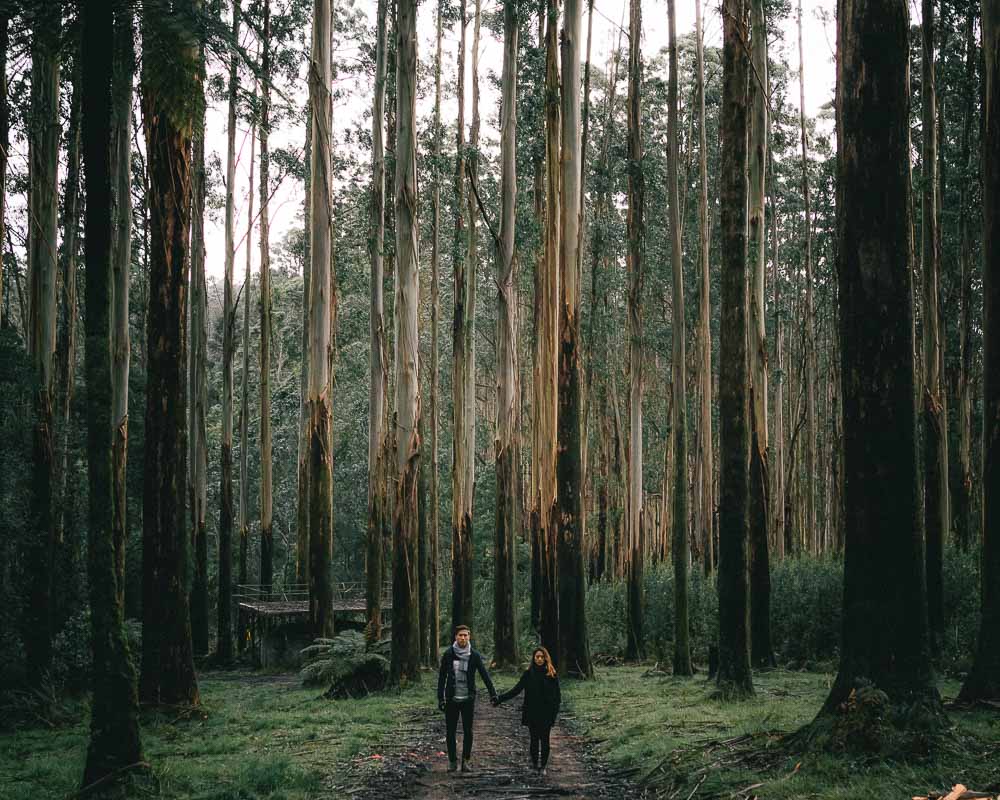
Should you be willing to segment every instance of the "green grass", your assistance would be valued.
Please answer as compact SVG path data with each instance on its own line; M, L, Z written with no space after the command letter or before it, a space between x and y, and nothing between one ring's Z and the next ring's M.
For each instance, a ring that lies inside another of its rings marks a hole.
M329 701L321 698L322 690L284 681L243 680L219 673L202 675L199 682L206 717L181 720L161 715L145 715L142 722L144 755L152 766L156 788L146 787L135 796L206 800L302 800L306 798L338 797L353 757L370 752L398 736L414 709L430 706L430 678L408 689L354 701ZM87 714L76 723L54 728L38 727L0 736L0 796L5 800L66 797L79 789L88 739Z
M832 675L779 671L754 675L756 696L750 700L726 703L711 698L711 687L703 675L686 680L651 672L641 667L603 668L594 682L569 682L565 691L571 725L598 743L597 752L615 768L629 771L636 779L654 787L668 797L704 799L746 797L830 800L864 797L905 798L962 782L974 789L1000 792L1000 719L991 712L949 712L955 746L928 763L894 764L790 751L783 736L812 721L826 696ZM946 699L956 696L958 684L946 683L941 687Z

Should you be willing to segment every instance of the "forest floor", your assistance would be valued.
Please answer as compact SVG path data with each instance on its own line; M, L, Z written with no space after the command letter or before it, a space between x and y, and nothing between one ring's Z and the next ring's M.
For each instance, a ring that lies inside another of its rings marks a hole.
M297 674L254 673L244 670L203 672L199 677L204 714L142 714L144 756L152 766L154 783L135 797L203 800L419 800L486 799L659 797L677 800L793 800L846 800L850 798L908 798L949 789L960 782L975 790L1000 794L1000 714L997 709L948 710L954 746L930 760L895 765L878 760L788 752L785 736L810 721L825 698L832 675L782 671L755 674L755 697L727 704L714 700L704 675L678 679L650 667L599 668L596 681L564 681L564 707L553 737L549 773L542 779L527 770L527 736L519 721L520 699L496 709L483 702L477 710L473 774L447 773L443 719L434 702L434 675L425 673L421 682L405 689L347 701L324 700L321 688L303 688ZM5 707L0 734L0 799L70 798L79 787L89 734L86 701L57 701L11 731L10 709ZM958 683L946 680L940 685L946 701L956 696ZM514 684L514 673L493 675L500 690Z

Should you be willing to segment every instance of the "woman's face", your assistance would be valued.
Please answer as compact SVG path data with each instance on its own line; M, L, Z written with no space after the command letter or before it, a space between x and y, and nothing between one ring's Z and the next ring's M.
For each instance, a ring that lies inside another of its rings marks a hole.
M538 666L544 666L545 660L543 652L539 650L534 653L533 658L534 664Z

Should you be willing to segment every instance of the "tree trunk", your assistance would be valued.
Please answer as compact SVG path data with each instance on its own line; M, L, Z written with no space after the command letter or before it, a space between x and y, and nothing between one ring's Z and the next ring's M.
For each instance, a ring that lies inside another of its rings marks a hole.
M296 519L297 525L296 548L296 583L308 585L310 552L309 541L309 415L308 398L309 334L311 327L309 321L310 296L311 234L311 169L306 169L304 179L304 202L303 214L305 234L303 248L302 276L303 280L301 342L302 362L299 381L300 393L298 436L297 481L297 498ZM304 163L310 166L312 162L312 101L308 99L306 111L306 129L304 151Z
M754 667L763 668L774 666L770 628L769 516L770 512L768 451L769 447L767 403L768 399L768 382L765 307L766 236L765 213L766 168L768 148L768 92L769 84L764 0L751 0L751 48L749 161L749 253L752 264L749 341L751 426L749 523L750 529L751 631L751 660Z
M453 574L451 628L461 624L472 625L473 603L472 544L472 488L470 484L474 455L468 449L473 442L469 434L470 426L474 430L474 421L468 418L474 411L474 399L465 397L470 385L471 355L475 274L468 275L470 257L476 256L472 243L475 215L466 221L467 212L465 184L464 100L465 94L466 0L460 0L460 41L458 59L458 110L455 183L455 229L453 249L453 264L455 277L453 339L453 434L452 566ZM471 230L466 231L467 221Z
M221 477L218 555L219 559L218 572L219 597L218 603L217 648L216 653L219 661L225 664L231 661L233 653L232 598L232 539L234 523L233 482L232 476L233 462L232 452L233 436L233 364L235 353L234 331L235 321L233 278L235 257L235 167L236 105L239 55L234 51L230 57L227 142L223 324L223 346L221 420ZM232 41L239 41L240 0L233 0Z
M206 196L205 144L204 133L205 104L203 100L198 110L193 144L190 312L191 341L189 363L189 480L188 484L194 554L194 563L191 598L192 632L194 652L202 656L209 652L208 546L206 520L207 490L207 444L206 411L208 403L207 390L207 292L205 273L205 235L204 220ZM119 186L123 197L128 197L128 140L127 128L124 132L124 153L119 152ZM119 236L124 236L130 223L130 210L126 204L127 214L123 212ZM200 55L201 69L206 64L203 46ZM123 95L120 99L126 112L130 104ZM128 247L128 239L120 238L121 247ZM125 288L127 292L127 267ZM127 315L125 320L127 336Z
M184 505L186 473L186 394L183 387L187 344L185 332L191 200L191 152L194 106L189 100L201 91L201 76L189 66L198 62L198 45L187 21L195 1L175 3L171 11L144 9L142 25L145 49L160 48L173 63L169 69L148 59L142 63L142 102L150 192L150 253L143 519L144 602L143 607L143 651L140 695L144 703L180 706L201 704L193 660L187 580L189 546Z
M971 159L971 131L975 111L974 88L976 62L975 20L977 15L975 5L971 5L966 27L965 113L962 133L960 162L963 172L960 184L959 218L960 276L959 296L960 312L959 332L960 342L958 387L959 469L954 506L954 521L957 544L965 552L972 546L974 528L971 515L973 476L972 459L972 367L973 359L972 332L972 245L969 218L969 203L968 188L974 169Z
M332 212L331 130L332 118L331 87L331 0L314 0L313 24L309 76L310 101L312 108L312 148L310 164L311 184L309 342L308 354L309 526L309 585L310 631L314 637L328 637L333 635L332 593L329 574L332 536L332 454L330 450L330 432L332 428L332 405L329 390L329 352L331 345L331 311L333 299L330 294Z
M55 375L59 403L57 429L61 433L58 449L59 460L56 466L57 484L55 504L54 535L58 555L56 565L57 581L75 581L74 543L65 541L65 529L72 524L73 493L70 489L69 452L71 445L72 408L74 391L77 355L78 302L77 297L79 240L78 233L82 209L80 203L80 169L81 151L80 121L82 108L79 67L73 71L69 126L67 133L67 168L64 191L61 292L61 313L58 323ZM67 615L64 588L54 600L54 619L57 628L61 627ZM80 46L78 37L74 37L73 47L78 50ZM63 574L67 569L74 574Z
M85 265L85 367L87 414L88 514L88 570L92 634L93 688L89 742L82 783L85 788L105 778L108 785L127 769L143 761L134 670L124 630L123 584L125 575L116 553L114 488L112 470L113 417L112 356L108 334L114 295L112 281L114 209L110 142L114 141L112 90L115 57L121 52L125 28L131 48L131 16L124 3L116 9L119 17L117 31L111 3L91 2L81 8L82 87L86 96L83 123L83 145L86 170Z
M237 524L239 531L238 572L237 585L249 584L248 564L250 519L249 506L249 391L250 369L250 315L252 288L251 268L252 264L252 245L254 218L254 157L256 126L250 125L249 178L247 201L247 221L244 281L240 293L242 297L243 317L241 346L242 352L242 366L239 423L240 449L238 510ZM256 86L253 93L254 102L256 98Z
M628 112L628 162L627 265L629 278L628 299L629 375L630 385L630 438L628 452L628 486L627 631L626 659L641 660L644 655L643 614L643 570L644 552L642 514L643 443L642 438L642 324L641 308L643 275L642 267L644 243L644 178L642 173L641 104L642 67L640 46L641 32L641 0L630 0Z
M113 209L111 343L111 386L113 541L120 602L124 603L124 578L128 517L126 471L127 465L130 352L129 301L132 232L131 163L133 77L135 68L134 35L134 15L126 3L116 9L114 75L112 81L112 156L111 172ZM202 354L201 437L201 499L200 530L204 547L204 480L205 476L204 395L204 356L205 340L203 335L199 347ZM195 242L203 273L204 259L203 236L195 236ZM205 600L206 629L203 652L207 652L207 594ZM199 174L197 161L195 178L203 181L203 158ZM204 282L203 278L201 300L204 307ZM202 182L201 189L203 202L204 186ZM207 562L205 566L207 586Z
M37 683L47 671L52 658L52 601L56 543L53 503L54 440L53 380L56 321L59 116L58 107L60 3L53 4L35 12L33 21L31 81L31 123L28 131L30 182L28 193L28 268L30 287L28 350L33 360L35 375L35 427L33 435L33 462L31 510L33 536L28 555L28 573L36 578L30 581L23 637L28 678Z
M583 212L581 192L581 130L580 61L581 9L579 0L565 0L564 21L560 44L562 60L561 106L562 150L560 161L562 202L560 223L561 245L559 256L559 341L557 435L557 507L556 511L559 607L559 668L567 675L586 678L593 677L587 636L585 598L586 580L583 556L583 452L581 422L580 239Z
M922 159L923 170L921 235L922 239L924 380L922 414L924 469L924 519L926 546L927 601L932 653L938 654L944 638L943 539L947 528L947 467L944 431L943 386L941 371L942 333L940 323L939 279L940 273L940 249L936 195L938 163L934 55L934 0L922 0L922 73L921 77Z
M417 179L416 166L416 86L417 76L416 29L416 0L396 0L396 89L397 95L395 193L395 215L397 271L395 312L396 332L396 432L398 484L393 525L393 623L391 673L393 682L403 684L419 680L420 654L418 625L417 566L418 521L417 488L420 457L419 417L419 345L418 330L419 276Z
M981 25L984 56L982 95L983 119L981 149L982 154L984 301L985 318L983 488L984 524L982 538L981 624L974 667L962 687L960 699L967 702L986 699L995 701L1000 698L1000 593L996 578L1000 571L1000 520L997 504L1000 460L1000 330L1000 283L996 272L1000 264L1000 159L997 154L1000 150L1000 13L995 2L983 0Z
M681 241L682 234L677 163L679 157L678 106L678 68L675 0L668 0L669 49L668 118L668 138L671 148L668 164L668 211L670 228L673 296L672 336L673 340L672 367L672 432L674 447L673 502L672 510L673 558L675 600L673 674L687 676L693 674L690 651L688 608L688 575L690 556L688 535L687 424L686 371L686 334Z
M369 469L366 562L366 636L369 642L378 641L381 635L382 553L389 521L387 469L384 462L388 455L386 400L388 388L388 361L385 337L383 289L383 259L385 216L385 161L383 139L386 64L387 0L377 0L375 80L372 119L372 185L369 250L371 262L370 293L370 360L368 465Z
M704 549L704 569L706 576L714 570L715 559L713 526L714 518L714 459L712 425L712 371L710 275L709 266L709 239L710 217L708 201L708 178L705 109L704 42L701 0L696 0L696 26L697 48L696 58L699 131L699 161L700 183L699 208L699 266L700 274L699 329L700 360L699 379L700 396L698 442L698 492L702 525L700 536Z
M261 71L260 165L260 423L261 486L260 491L260 572L259 581L265 594L270 594L273 578L273 530L271 402L270 378L271 312L269 217L270 174L269 165L270 89L271 83L270 22L270 0L264 0L263 9ZM250 242L248 238L247 247L250 251Z
M933 713L941 711L929 656L922 548L920 538L914 395L912 306L910 265L911 243L908 227L909 161L908 12L904 0L882 4L878 10L854 0L841 0L838 37L839 50L838 103L841 124L838 133L838 264L841 317L840 332L844 407L845 545L843 633L839 673L820 715L842 715L841 705L862 685L885 691L890 705L920 703L930 713L908 713L897 724L918 726L925 735Z
M496 474L497 490L494 565L494 663L500 666L514 666L518 662L516 625L514 536L520 521L517 504L517 393L518 353L515 235L516 217L516 128L518 23L515 0L503 0L504 48L502 73L501 128L501 214L500 245L497 255L498 313L496 354L497 368Z
M539 581L539 635L541 642L555 658L559 657L559 616L557 534L554 514L557 495L557 458L559 305L560 299L559 272L561 201L560 141L561 135L560 90L558 58L558 9L556 0L547 0L545 41L546 89L545 112L546 193L544 259L540 264L541 273L535 300L538 316L536 322L536 394L534 411L536 422L534 455L537 459L537 490L534 500L537 509Z
M440 173L442 135L441 118L442 19L444 0L438 0L436 24L434 135L433 145L434 151L431 272L431 377L430 400L431 424L431 526L429 547L431 560L430 579L431 610L428 634L430 641L429 665L434 667L441 639L440 630L439 581L439 474L439 376L440 372L438 334L440 310L439 266L440 252Z
M746 0L724 0L723 88L720 127L722 141L721 188L721 223L723 267L721 293L719 405L720 432L719 613L719 652L718 689L724 697L740 697L754 694L750 666L748 567L749 460L746 255L747 251L747 94L748 60L745 45L749 34Z
M784 350L782 317L781 278L779 270L777 194L773 157L773 153L768 155L771 168L770 190L771 198L771 227L774 299L774 325L776 379L774 383L774 455L772 510L770 526L777 559L782 560L785 555L784 499L785 491L784 475L785 457L784 387L785 383Z

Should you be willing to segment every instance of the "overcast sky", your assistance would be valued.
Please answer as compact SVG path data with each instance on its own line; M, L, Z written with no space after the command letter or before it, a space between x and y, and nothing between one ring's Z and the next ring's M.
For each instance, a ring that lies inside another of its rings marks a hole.
M835 48L834 0L803 0L803 32L806 80L806 112L810 117L833 98L835 78L834 52ZM628 25L628 0L596 0L594 7L592 59L595 69L603 69L617 36L620 24ZM485 141L498 139L499 133L494 127L498 100L485 78L489 70L501 71L502 43L483 28L480 56L482 136ZM241 284L245 262L249 140L245 122L238 128L236 140L240 156L236 181L237 228L236 285ZM303 185L287 178L274 194L270 209L272 252L302 211ZM371 104L371 88L366 79L339 85L345 95L334 108L334 132L337 140L359 121ZM665 0L645 0L643 7L643 53L650 56L667 45L668 37ZM224 269L224 222L221 214L206 223L207 274L220 279ZM418 10L418 60L433 59L437 3L424 0ZM217 103L207 111L207 152L215 152L224 168L226 151L226 107ZM794 14L783 26L784 40L769 54L773 60L785 59L797 72L798 40ZM722 27L717 0L710 0L704 10L706 47L722 47ZM301 148L305 138L303 127L287 125L271 132L271 147ZM677 28L679 37L695 29L695 8L693 0L681 0L677 4ZM444 69L453 74L458 44L458 26L445 32L443 60ZM347 2L366 12L374 25L376 0L334 0L335 4ZM423 119L433 114L433 95L418 103L418 118ZM251 242L254 273L259 261L259 233L256 228ZM442 114L444 120L455 119L455 98L448 98ZM338 44L341 54L358 49L359 43L346 41ZM496 8L500 0L483 0L483 12ZM789 104L797 107L797 86L789 92ZM304 79L298 93L304 104L307 93ZM587 20L585 14L582 29L585 44ZM471 49L472 25L466 34ZM467 56L466 67L471 70L471 56ZM466 79L467 91L471 91L471 78ZM468 0L471 14L473 0Z

